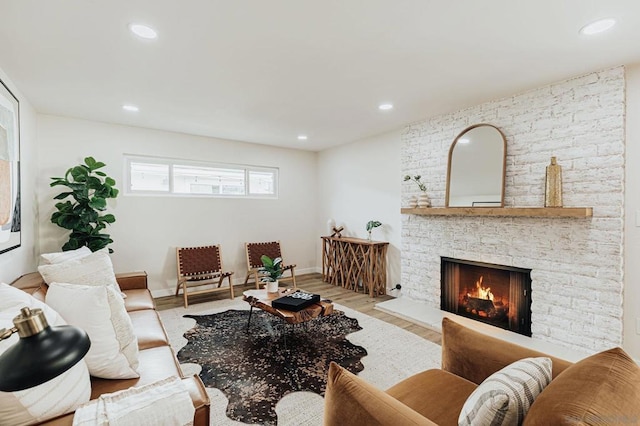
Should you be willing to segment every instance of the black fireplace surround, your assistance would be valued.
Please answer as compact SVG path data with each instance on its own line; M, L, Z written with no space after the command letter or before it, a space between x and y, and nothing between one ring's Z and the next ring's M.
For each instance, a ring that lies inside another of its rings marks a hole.
M451 258L441 257L441 309L450 312L527 336L531 336L531 282L530 269L526 269Z

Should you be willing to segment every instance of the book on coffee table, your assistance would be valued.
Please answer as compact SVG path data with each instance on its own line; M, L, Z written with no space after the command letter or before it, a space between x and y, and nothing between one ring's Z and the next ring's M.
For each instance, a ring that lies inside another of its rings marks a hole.
M296 312L297 312L307 307L320 301L320 295L298 291L289 295L281 297L272 301L271 305L273 308Z

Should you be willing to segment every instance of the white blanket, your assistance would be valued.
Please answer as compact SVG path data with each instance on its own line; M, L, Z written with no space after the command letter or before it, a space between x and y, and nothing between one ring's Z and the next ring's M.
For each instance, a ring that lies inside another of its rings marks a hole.
M139 426L143 425L182 426L192 426L195 409L186 387L178 377L170 377L150 384L102 395L97 399L85 404L76 410L73 421L73 426Z

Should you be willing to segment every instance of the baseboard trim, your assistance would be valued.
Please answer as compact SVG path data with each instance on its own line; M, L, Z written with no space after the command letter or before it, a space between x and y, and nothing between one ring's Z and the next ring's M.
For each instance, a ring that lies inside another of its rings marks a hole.
M175 287L169 288L150 288L150 292L154 298L173 296L175 295ZM304 275L306 274L321 273L322 272L321 268L316 267L307 268L301 269L296 268L296 276ZM238 276L232 280L234 287L243 285L245 281L245 275L243 274L242 276ZM203 286L199 289L214 288L214 286L212 285L210 286ZM227 287L227 283L226 279L223 285L223 289Z

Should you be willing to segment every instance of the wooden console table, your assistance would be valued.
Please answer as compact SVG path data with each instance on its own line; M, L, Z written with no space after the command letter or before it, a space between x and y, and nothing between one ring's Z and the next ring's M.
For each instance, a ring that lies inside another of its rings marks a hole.
M354 238L340 237L327 237L322 237L323 245L322 259L323 267L323 281L358 292L361 284L364 292L369 293L370 297L386 294L386 254L389 242L380 242Z

